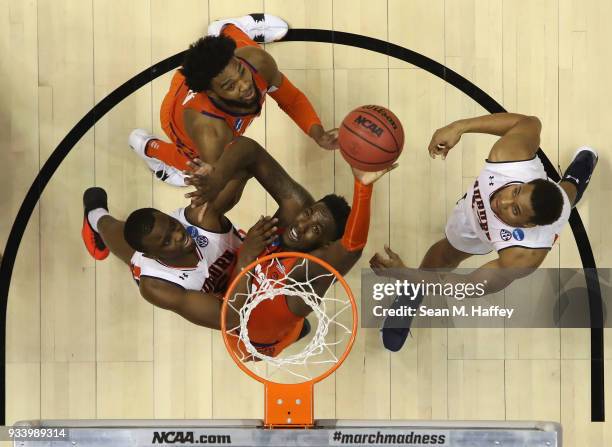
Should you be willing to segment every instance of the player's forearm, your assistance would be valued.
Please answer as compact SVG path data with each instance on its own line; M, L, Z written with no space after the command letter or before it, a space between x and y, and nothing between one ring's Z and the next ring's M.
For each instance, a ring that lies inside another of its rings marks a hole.
M497 113L477 117L459 120L452 123L451 126L454 126L461 134L470 133L482 133L500 136L503 136L519 122L524 119L530 119L531 117L525 115L513 113Z
M170 308L189 321L197 325L213 329L220 329L221 298L215 295L193 290L186 290L178 308Z
M259 150L265 152L257 142L249 138L243 137L238 137L225 150L214 166L215 175L221 178L229 180L235 176L238 172L243 171L251 172L256 162Z
M369 233L370 217L371 200L373 189L373 184L365 185L355 179L354 186L353 201L350 214L346 224L343 236L341 240L342 245L348 252L361 250L365 247Z
M283 75L280 85L276 91L269 94L277 102L279 106L298 126L305 133L317 140L317 133L319 130L317 126L323 131L320 120L314 108L304 93L297 88Z

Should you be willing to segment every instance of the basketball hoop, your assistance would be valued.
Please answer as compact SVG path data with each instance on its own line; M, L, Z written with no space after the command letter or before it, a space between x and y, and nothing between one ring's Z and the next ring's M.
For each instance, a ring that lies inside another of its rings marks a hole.
M354 296L342 275L326 262L310 254L294 252L280 252L265 256L251 263L233 280L225 295L221 315L221 330L225 344L232 358L245 373L264 384L265 400L264 425L268 427L309 427L314 425L313 404L313 386L333 373L348 356L356 336L358 317ZM289 340L284 346L281 342L268 345L249 338L250 321L255 326L256 320L266 317L271 313L257 313L256 306L287 306L281 296L289 300L300 300L313 309L309 317L316 321L316 328L302 338L303 332L302 319L289 312L291 317L296 318L295 328L287 331ZM331 284L322 297L315 292L313 285L317 280ZM227 327L229 312L235 312L234 321L239 317L239 324ZM241 281L246 280L246 292L234 292ZM342 287L331 287L337 283Z

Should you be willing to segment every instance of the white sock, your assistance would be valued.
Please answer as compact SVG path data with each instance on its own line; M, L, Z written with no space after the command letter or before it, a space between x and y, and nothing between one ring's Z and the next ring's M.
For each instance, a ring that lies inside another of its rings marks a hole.
M88 221L95 232L99 232L98 229L97 225L100 219L101 218L106 215L109 215L109 212L103 208L96 208L96 209L89 211L87 217Z

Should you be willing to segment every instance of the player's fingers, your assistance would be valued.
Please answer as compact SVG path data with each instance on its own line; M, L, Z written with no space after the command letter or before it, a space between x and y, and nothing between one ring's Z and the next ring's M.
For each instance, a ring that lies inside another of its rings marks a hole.
M266 236L265 241L265 245L269 245L273 243L274 241L278 236L276 233L276 230L270 234Z
M399 255L392 250L388 245L384 245L386 246L384 247L386 252L390 259L391 258L395 259L399 258Z
M257 229L261 235L262 234L264 233L273 225L275 224L271 223L272 217L268 216L261 216L259 221L258 221L256 225Z
M205 204L207 202L200 197L193 197L192 199L191 197L190 207L192 208L196 208Z
M272 228L277 229L276 225L278 222L278 218L267 217L263 220L261 228L262 232L266 233L272 230Z
M373 263L380 264L380 263L383 258L380 253L376 252L372 258L371 258L370 262Z
M382 174L385 174L395 169L399 166L399 163L395 162L397 163L393 163L392 165L385 169L384 173Z
M433 138L432 139L427 148L429 154L431 158L435 158L435 155L434 150L435 144Z
M201 160L198 158L197 158L187 162L187 165L192 172L196 171L205 165L205 163Z
M451 148L446 146L445 146L442 153L442 158L445 159L446 159L447 156Z

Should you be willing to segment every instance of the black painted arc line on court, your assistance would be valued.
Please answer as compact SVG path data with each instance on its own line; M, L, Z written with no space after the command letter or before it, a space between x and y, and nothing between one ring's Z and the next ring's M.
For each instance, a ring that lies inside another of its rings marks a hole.
M34 209L44 189L60 164L84 134L90 130L108 111L135 91L158 77L179 66L185 52L181 52L162 61L143 71L110 93L81 119L58 145L39 172L27 193L15 219L5 248L3 261L0 267L0 345L3 349L0 364L0 426L6 423L6 324L8 297L13 267L21 240ZM385 41L350 33L325 30L303 29L291 29L283 40L334 43L365 49L400 59L431 73L459 89L491 113L504 112L504 108L478 87L452 70L426 56ZM603 316L600 288L595 262L586 231L577 211L573 210L569 220L579 251L586 275L591 321L591 408L591 421L605 421L604 403ZM541 149L538 154L546 169L548 176L554 180L559 180L559 175Z

